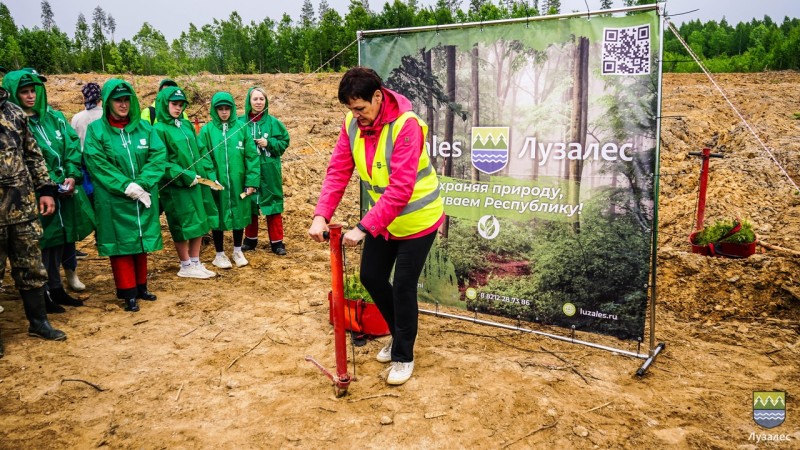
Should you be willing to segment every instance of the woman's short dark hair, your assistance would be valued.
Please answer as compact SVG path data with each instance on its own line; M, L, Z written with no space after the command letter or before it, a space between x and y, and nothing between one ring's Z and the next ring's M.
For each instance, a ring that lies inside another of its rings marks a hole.
M366 67L358 66L350 69L344 74L340 82L338 92L338 100L343 104L348 104L351 100L360 99L370 101L375 91L380 89L382 84L382 80L378 74L372 69Z

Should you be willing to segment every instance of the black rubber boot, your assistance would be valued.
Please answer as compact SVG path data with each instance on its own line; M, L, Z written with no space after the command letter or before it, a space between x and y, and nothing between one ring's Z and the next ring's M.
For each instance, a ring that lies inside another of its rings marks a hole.
M51 299L56 303L61 305L72 306L84 306L83 301L75 298L71 296L62 288L52 288L49 290Z
M257 238L253 238L245 237L243 241L242 247L242 251L251 251L256 249L258 241Z
M140 310L137 299L135 298L129 298L131 299L126 299L124 300L125 304L125 311L132 312L136 312Z
M37 289L27 290L19 290L23 300L24 311L30 324L28 331L28 335L50 340L60 341L66 339L65 333L52 327L47 318L47 313L45 305L46 289L43 287Z
M147 290L147 284L137 285L137 298L148 301L153 301L157 300L157 296L149 291Z
M55 302L49 292L46 288L41 288L44 289L44 298L46 313L50 314L54 314L63 313L67 311Z
M270 243L271 248L272 252L280 256L283 256L287 254L284 243L282 241L278 241L276 242Z

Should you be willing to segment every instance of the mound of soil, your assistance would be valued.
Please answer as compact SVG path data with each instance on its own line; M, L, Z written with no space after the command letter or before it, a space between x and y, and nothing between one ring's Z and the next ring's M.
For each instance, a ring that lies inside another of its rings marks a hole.
M333 333L328 322L329 250L305 235L345 109L335 100L339 75L251 75L178 77L178 81L191 95L190 118L205 122L212 93L226 89L240 101L252 85L267 87L271 112L285 122L293 141L283 160L286 207L284 218L288 255L282 258L269 252L264 229L259 250L247 254L251 265L220 272L216 279L196 281L177 278L178 262L164 226L166 249L150 255L151 289L160 297L135 314L125 313L116 299L108 259L98 257L91 237L78 245L91 256L78 265L87 306L50 317L54 325L68 333L68 341L56 344L27 337L23 310L7 274L0 300L0 327L7 354L0 362L0 448L299 448L336 447L423 448L427 447L546 448L755 448L750 433L781 433L800 440L800 415L793 413L800 390L800 256L764 248L746 260L720 259L691 254L687 238L693 229L700 161L687 153L709 146L727 157L713 160L706 218L739 217L752 220L761 241L800 251L800 197L775 161L795 180L800 180L798 121L791 116L800 109L800 73L718 75L717 80L772 153L766 152L706 78L698 74L664 76L656 339L667 347L642 379L633 375L642 361L620 354L523 333L427 315L421 316L414 377L402 387L388 387L382 379L384 366L374 359L383 338L352 349L349 372L356 377L346 397L336 398L329 380L304 358L310 354L327 367L334 368ZM106 75L48 76L48 99L69 117L82 108L81 85L89 81L104 82ZM757 427L752 418L752 392L771 390L787 391L786 423L770 431ZM359 214L355 179L335 220L354 225ZM160 77L130 77L145 106L152 100ZM575 338L636 352L627 342L579 334ZM202 259L210 263L215 250L204 247Z

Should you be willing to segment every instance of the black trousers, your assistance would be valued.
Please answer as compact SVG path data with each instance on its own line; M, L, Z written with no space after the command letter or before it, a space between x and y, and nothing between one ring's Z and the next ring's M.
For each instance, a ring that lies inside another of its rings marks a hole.
M414 360L413 350L417 334L419 310L417 300L417 286L425 261L436 236L436 231L415 239L401 240L387 240L382 237L375 238L368 234L365 238L360 270L360 280L371 296L386 322L393 338L392 353L392 361L409 362ZM394 266L394 279L389 280Z

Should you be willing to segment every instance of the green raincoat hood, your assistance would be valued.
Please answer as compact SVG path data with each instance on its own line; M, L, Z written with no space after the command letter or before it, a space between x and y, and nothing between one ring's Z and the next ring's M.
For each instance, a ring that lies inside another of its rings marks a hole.
M168 124L174 124L175 119L169 113L169 98L178 91L184 92L180 87L170 86L161 90L157 95L155 104L156 118L158 122ZM183 119L183 113L188 105L188 99L187 99L181 112L179 119Z
M210 113L213 124L219 129L222 129L222 121L219 116L216 109L219 104L226 101L231 105L231 113L227 122L229 126L229 128L236 124L238 120L235 102L231 94L227 92L217 92L212 96Z
M243 118L245 122L248 122L250 113L251 113L252 107L250 103L250 98L252 93L256 88L263 92L266 91L262 88L258 87L252 87L248 92L245 101L245 110ZM264 113L262 117L266 117L269 113L269 100L265 92L264 94L265 98L265 106Z
M2 86L10 93L8 100L16 105L21 106L17 95L20 83L23 79L28 77L34 81L36 94L36 101L33 108L35 112L39 117L43 117L47 109L47 99L46 90L40 78L36 75L32 74L26 70L18 70L7 73L3 78Z
M120 79L112 78L105 82L101 90L103 111L103 115L102 119L109 127L110 125L106 117L111 114L111 104L113 100L109 99L111 94L119 85L124 85L129 89L132 94L130 97L130 108L128 116L130 120L129 124L125 126L125 131L132 132L136 127L140 120L141 110L139 102L133 87L127 81Z

